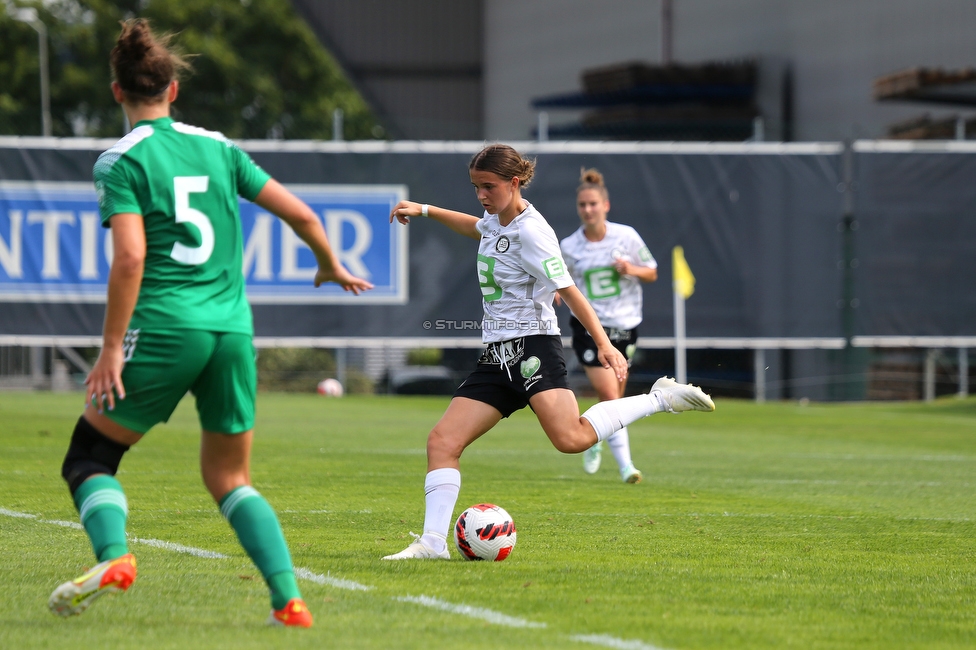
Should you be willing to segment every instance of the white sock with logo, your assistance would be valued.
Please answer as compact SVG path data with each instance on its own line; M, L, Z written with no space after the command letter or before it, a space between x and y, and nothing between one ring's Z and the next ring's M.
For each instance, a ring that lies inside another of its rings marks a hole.
M629 433L627 428L623 427L612 434L607 440L608 445L620 469L622 470L628 467L632 464L629 441Z
M606 440L616 431L643 417L667 410L666 406L656 392L600 402L583 413L581 417L586 418L595 430L598 440Z
M446 549L446 538L450 529L453 512L459 494L461 477L459 470L452 468L443 468L433 470L427 473L425 481L425 499L426 507L424 527L424 533L419 541L438 553Z

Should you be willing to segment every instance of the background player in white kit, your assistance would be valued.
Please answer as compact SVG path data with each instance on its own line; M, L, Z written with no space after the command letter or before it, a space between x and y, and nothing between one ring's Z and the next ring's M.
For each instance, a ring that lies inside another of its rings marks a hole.
M474 372L459 386L445 414L430 432L427 441L426 509L423 535L404 550L383 559L448 559L447 538L460 488L459 458L464 449L505 417L530 404L546 434L559 452L580 453L636 419L661 411L714 410L712 400L699 389L662 377L648 394L599 403L580 416L576 398L568 386L560 336L553 307L553 296L556 291L595 340L598 362L621 381L628 374L624 356L612 346L594 312L566 271L555 234L541 214L520 195L534 174L534 163L506 145L490 145L474 156L469 164L469 176L485 212L483 218L408 201L398 202L390 217L406 224L410 217L427 216L468 237L480 240L477 267L484 308L483 341L488 345Z
M642 284L657 280L657 264L641 237L632 227L607 221L610 202L602 174L594 168L581 171L580 185L577 189L577 209L582 226L559 244L569 272L577 286L592 306L612 344L627 358L629 364L636 350L637 328L642 320ZM575 316L571 316L574 350L600 400L604 401L623 397L627 380L618 378L598 362L594 340ZM643 474L634 466L631 458L628 429L623 427L608 438L607 443L616 459L623 482L640 483ZM583 470L592 475L600 468L602 442L598 442L583 454Z

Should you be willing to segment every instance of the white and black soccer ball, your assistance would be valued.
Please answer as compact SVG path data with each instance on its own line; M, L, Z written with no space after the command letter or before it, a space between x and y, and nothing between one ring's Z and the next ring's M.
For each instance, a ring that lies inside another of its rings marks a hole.
M508 557L516 544L517 535L513 519L504 509L496 505L487 503L473 506L461 513L456 522L454 529L455 544L463 557L468 560L478 560L501 561Z

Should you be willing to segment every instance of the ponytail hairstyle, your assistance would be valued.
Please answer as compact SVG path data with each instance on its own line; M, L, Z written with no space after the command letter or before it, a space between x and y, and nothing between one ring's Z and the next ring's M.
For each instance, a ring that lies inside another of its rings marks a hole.
M604 180L603 176L596 168L588 168L590 169L581 168L580 183L577 189L577 195L584 190L592 189L597 191L603 196L604 200L609 200L609 195Z
M146 19L139 18L121 21L122 30L110 55L110 63L113 77L124 92L127 100L137 103L159 103L171 81L178 78L179 73L190 68L189 64L179 55L170 50L169 45L173 35L169 34L158 37L153 34Z
M486 146L472 158L469 164L469 171L485 171L493 173L502 178L508 180L518 177L520 189L528 187L534 174L535 166L535 160L522 157L515 149L507 145L499 144Z

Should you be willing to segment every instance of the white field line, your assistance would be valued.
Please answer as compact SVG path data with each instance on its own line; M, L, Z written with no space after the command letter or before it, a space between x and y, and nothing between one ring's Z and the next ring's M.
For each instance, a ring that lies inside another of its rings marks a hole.
M418 604L451 613L463 615L483 620L493 624L517 628L547 628L546 624L534 622L519 618L506 615L486 609L464 605L453 604L431 597L422 595L420 596L406 596L396 597L395 600Z
M39 522L49 524L70 528L78 530L83 530L83 527L80 523L60 520L44 520L38 519Z
M13 511L0 507L0 514L10 517L19 518L33 519L37 519L37 516L32 514L24 513Z
M328 585L342 589L358 591L368 591L374 588L368 585L364 585L356 582L326 575L317 574L305 568L295 567L295 576L321 585Z
M664 650L657 646L650 645L637 640L625 640L605 635L572 635L568 638L573 641L592 644L620 650Z
M187 554L199 557L213 559L225 559L231 557L221 553L160 540L147 538L128 537L129 541L179 553Z
M393 597L394 600L412 603L450 613L477 619L496 625L517 628L528 628L543 629L548 628L546 624L510 616L489 609L460 604L455 604L422 595ZM131 542L206 559L227 559L231 557L222 553L150 538L128 537ZM663 650L636 640L626 640L604 635L575 635L564 638L574 641L596 645L618 650ZM357 591L371 591L374 587L358 583L353 581L315 573L305 568L295 567L296 577L321 585L328 585L341 589ZM83 526L76 522L43 519L36 515L15 511L0 507L0 515L14 518L29 519L41 523L83 530Z

